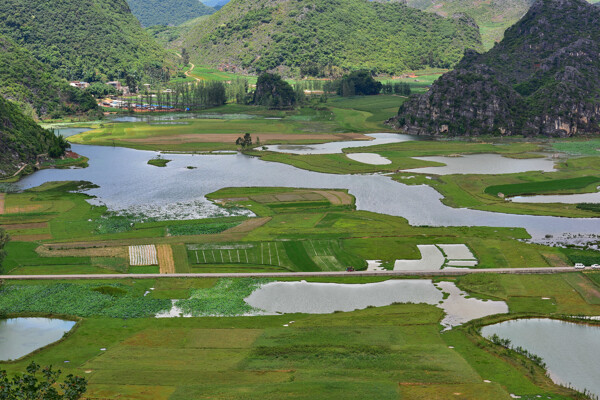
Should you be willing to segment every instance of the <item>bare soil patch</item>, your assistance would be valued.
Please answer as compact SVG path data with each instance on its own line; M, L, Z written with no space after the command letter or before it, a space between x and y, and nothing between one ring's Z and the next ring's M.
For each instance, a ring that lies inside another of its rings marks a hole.
M36 251L40 256L47 257L113 257L128 258L128 248L124 246L114 247L89 248L71 249L53 249L45 245L37 247Z
M4 209L4 213L7 214L22 213L33 212L38 210L42 208L42 204L32 204L28 205L22 205L10 207L5 207Z
M230 233L242 233L249 232L265 224L271 220L271 217L264 217L262 218L252 218L247 220L243 222L239 225L222 232L223 234Z
M16 235L11 237L12 242L13 241L19 241L28 242L41 240L45 240L52 239L52 235L48 234L38 234L36 235Z
M331 204L336 205L352 205L352 196L344 192L336 191L328 191L318 190L313 191L313 192L321 195L327 199Z
M6 230L15 230L28 229L32 229L47 228L48 224L46 222L42 222L40 223L32 223L16 224L12 224L2 225L2 227Z
M173 256L173 252L171 246L167 244L156 244L157 255L159 268L161 274L175 274L175 264Z

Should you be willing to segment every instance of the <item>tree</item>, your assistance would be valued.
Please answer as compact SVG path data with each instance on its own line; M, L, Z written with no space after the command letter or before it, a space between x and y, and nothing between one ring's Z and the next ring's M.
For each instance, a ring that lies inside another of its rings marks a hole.
M0 228L0 268L2 263L2 262L6 255L6 250L3 249L10 240L10 236L9 235L4 229ZM1 267L0 271L2 271Z
M190 56L186 48L182 48L181 55L183 62L183 63L186 67L190 62Z
M342 96L363 95L375 95L380 93L383 85L372 77L371 73L364 70L355 71L343 77L338 87L338 94Z
M276 109L289 108L293 107L297 103L296 93L290 84L285 81L277 74L263 73L258 77L254 94L253 101L254 105L261 105Z
M56 385L61 373L61 370L53 371L51 366L44 367L43 369L33 361L26 369L26 373L14 377L10 380L5 370L0 370L0 399L46 400L75 400L80 399L87 389L87 383L86 379L69 374L63 383ZM41 371L41 375L39 378L37 373Z
M245 133L243 139L242 137L238 137L236 140L236 145L240 146L243 149L247 148L252 146L252 138L250 133Z

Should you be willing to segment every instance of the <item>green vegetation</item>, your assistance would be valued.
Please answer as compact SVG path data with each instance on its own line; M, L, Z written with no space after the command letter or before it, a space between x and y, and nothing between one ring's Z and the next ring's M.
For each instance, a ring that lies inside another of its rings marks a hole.
M496 298L508 299L511 313L506 316L492 316L442 333L439 324L443 312L434 306L419 304L398 304L349 312L320 315L301 314L247 317L151 318L132 318L125 321L117 318L85 317L64 340L35 353L35 360L43 364L61 364L65 373L77 375L87 374L88 384L86 396L112 399L125 396L141 399L188 399L193 396L226 397L236 399L247 398L249 393L268 399L280 399L282 395L302 399L328 399L336 395L346 399L382 398L450 398L461 392L465 398L491 400L510 398L511 393L532 399L538 396L555 400L577 398L573 391L554 385L532 361L482 338L476 333L481 325L521 316L552 316L581 314L596 315L599 305L590 304L565 280L566 276L599 276L599 274L573 274L565 275L470 275L456 280L458 285L475 289L474 294L491 293ZM251 312L242 300L255 285L268 282L261 280L219 280L183 279L157 279L123 283L140 296L150 287L156 288L147 297L185 298L178 305L186 304L203 315L227 315ZM551 300L540 300L524 311L515 311L516 297L527 298L553 297ZM31 356L2 366L10 375L20 372L30 363ZM340 283L368 283L374 279L350 277L331 280ZM15 286L54 286L46 282L14 282ZM554 303L554 311L546 311L545 303ZM596 286L593 282L586 292L591 294Z
M190 224L186 224L167 226L167 231L169 235L174 236L192 235L211 234L217 234L234 227L240 224L237 222L224 222L220 223L210 223Z
M339 81L338 94L344 97L359 95L376 95L380 93L383 87L381 83L375 80L368 71L363 70L359 71L355 71L345 76Z
M157 25L179 25L189 20L205 15L212 14L215 10L211 7L206 6L202 3L196 0L126 0L133 14L140 22L145 27Z
M51 366L44 367L41 371L41 380L37 375L41 367L33 362L26 367L26 373L9 379L5 370L0 370L0 385L3 397L10 399L22 398L27 399L66 400L75 400L80 399L87 389L87 383L86 379L69 374L63 383L56 385L62 371L58 370L54 371ZM56 390L58 386L61 390Z
M502 193L506 196L531 195L544 193L545 194L576 189L581 189L600 182L600 177L596 176L583 176L583 177L564 179L558 179L536 182L530 182L518 184L500 185L490 186L486 188L484 192L491 195L497 195L498 193Z
M254 93L253 104L258 105L265 106L272 109L284 109L294 107L297 101L296 95L292 87L287 82L283 81L279 75L274 74L264 73L259 76L256 85L256 89Z
M166 167L167 165L171 160L162 158L159 154L158 156L154 158L149 160L147 163L150 165L156 166L159 167Z
M71 86L64 80L56 77L49 67L34 58L27 50L20 48L8 39L0 36L0 95L17 103L25 114L32 118L38 118L49 117L56 118L67 114L71 114L95 111L97 107L95 100L86 92Z
M237 316L259 311L245 303L244 299L248 296L257 288L261 285L269 282L269 280L263 279L241 278L243 279L220 279L213 287L206 289L200 289L192 290L191 294L188 299L178 301L177 306L182 310L184 314L189 314L196 317L203 316Z
M42 128L32 119L21 112L17 106L0 96L0 114L4 120L0 128L0 178L9 178L20 170L24 172L32 172L31 164L36 164L38 155L46 154L52 157L59 157L63 155L68 145L62 137L56 136L51 132Z
M299 2L285 1L275 4L259 1L250 5L242 0L233 0L218 12L200 21L183 36L183 46L190 50L193 62L201 62L210 67L223 66L227 69L260 72L277 69L285 76L341 76L344 71L359 69L391 74L428 67L452 67L462 56L466 48L477 48L481 47L478 29L465 21L449 18L444 18L407 7L397 2L369 2L350 0L344 2L305 0Z
M573 154L587 155L594 156L600 155L600 140L596 139L590 140L569 140L557 141L552 143L552 147L557 150L563 152Z
M58 3L41 0L33 0L25 3L19 0L7 0L0 3L0 34L10 38L19 46L26 48L39 60L50 67L61 77L71 80L79 79L91 82L101 80L124 79L124 74L148 77L158 80L165 79L163 68L165 53L140 26L139 23L131 13L125 0L65 0Z
M169 310L171 306L170 301L165 299L155 299L143 296L138 292L139 288L124 284L113 283L83 284L60 283L45 285L5 285L0 288L0 308L6 313L49 313L61 315L92 316L104 316L116 318L136 318L153 316L159 312ZM121 290L106 290L112 288Z

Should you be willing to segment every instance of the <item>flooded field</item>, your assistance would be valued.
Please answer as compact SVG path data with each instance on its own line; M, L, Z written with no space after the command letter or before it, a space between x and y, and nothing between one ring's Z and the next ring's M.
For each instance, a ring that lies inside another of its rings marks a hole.
M462 324L470 320L493 314L509 312L505 302L483 301L472 298L466 298L467 294L461 291L451 282L443 282L434 285L431 280L389 280L383 282L363 284L310 283L305 281L297 282L273 282L262 286L245 299L248 304L255 308L263 310L269 313L299 313L322 314L332 313L338 311L350 311L372 307L378 307L390 305L396 303L423 303L437 306L445 311L446 315L442 321L442 325L447 328Z
M300 145L275 145L267 146L267 150L276 152L298 154L329 154L342 153L342 149L376 145L402 142L418 140L422 140L422 138L404 134L388 133L377 133L365 135L373 138L373 140L366 141L364 140L346 141L332 142L320 144Z
M39 318L11 318L13 319L0 320L0 361L14 360L24 356L39 348L43 347L58 340L75 325L75 321L68 321L59 319Z
M554 381L563 385L569 385L580 391L587 390L600 397L600 381L597 374L600 369L600 327L548 319L518 319L484 327L481 332L484 337L489 337L494 334L511 341L513 347L521 346L528 351L541 357L546 364L550 376Z
M519 159L507 158L497 154L470 154L456 157L435 156L425 157L414 157L415 159L446 164L445 166L419 168L406 170L409 172L439 175L462 174L502 174L515 173L529 171L540 171L549 172L554 171L554 161L546 158Z
M346 155L348 158L358 162L374 165L387 165L392 163L392 161L378 154L374 153L351 153Z

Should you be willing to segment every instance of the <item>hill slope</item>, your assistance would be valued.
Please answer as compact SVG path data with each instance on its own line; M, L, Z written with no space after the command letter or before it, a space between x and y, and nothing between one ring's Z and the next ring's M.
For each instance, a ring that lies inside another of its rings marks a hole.
M190 51L193 61L199 64L253 72L277 70L285 75L299 75L300 69L323 72L327 75L334 71L362 68L384 73L393 73L427 67L453 67L462 56L466 48L477 48L481 45L478 29L469 19L444 18L417 10L396 2L384 3L355 0L232 0L216 13L201 21L184 36L181 45Z
M515 25L507 30L504 39L486 54L468 54L459 64L455 70L444 75L436 81L429 92L419 96L414 96L401 107L397 117L388 122L413 134L477 135L481 134L569 136L584 133L599 134L600 115L600 9L582 0L537 0L525 16Z
M70 86L66 81L56 77L48 68L32 56L28 51L17 46L9 40L0 36L0 95L19 103L21 110L30 116L42 117L52 115L71 114L97 109L96 101L86 92Z
M191 19L214 13L215 9L204 4L197 0L126 0L133 14L140 22L145 27L157 25L169 25L174 26L179 25Z
M38 125L30 118L21 113L17 106L0 96L0 178L12 176L16 172L23 166L27 164L36 162L37 155L48 153L50 149L58 144L59 140L53 133L42 128Z
M488 49L492 47L494 43L501 40L505 30L519 20L527 11L533 2L533 0L499 0L485 1L463 0L407 0L407 5L423 10L436 13L443 16L450 16L459 13L463 13L472 17L481 29L482 40L485 48Z
M71 80L79 79L90 80L97 72L110 79L119 77L123 71L145 73L161 67L165 57L165 53L142 28L131 12L125 0L1 0L0 5L0 34L12 39L20 46L27 48L37 59L53 68L61 77Z

